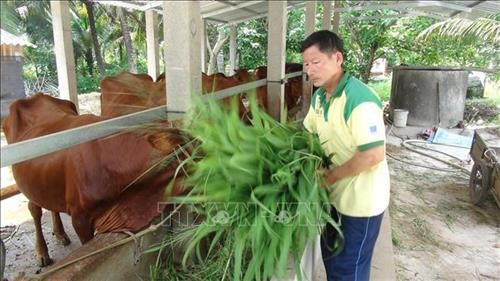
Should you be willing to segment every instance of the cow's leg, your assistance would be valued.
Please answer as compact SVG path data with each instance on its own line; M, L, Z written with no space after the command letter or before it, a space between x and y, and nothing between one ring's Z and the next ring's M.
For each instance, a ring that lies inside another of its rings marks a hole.
M64 227L61 220L60 215L58 212L52 212L52 213L53 233L58 240L60 241L62 245L69 245L71 241L70 240L68 236L65 232Z
M51 258L49 257L48 250L43 234L41 223L42 211L41 207L35 204L30 201L28 205L29 210L33 218L35 227L36 243L36 251L38 263L39 266L43 267L51 264L52 262Z
M75 212L76 214L72 216L72 223L75 230L82 244L86 243L87 242L92 239L94 234L94 230L92 225L87 215L80 211L79 212Z

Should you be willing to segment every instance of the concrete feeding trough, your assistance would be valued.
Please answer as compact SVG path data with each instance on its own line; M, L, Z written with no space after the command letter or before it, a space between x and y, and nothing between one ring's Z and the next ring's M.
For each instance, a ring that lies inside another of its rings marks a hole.
M412 67L402 66L393 68L393 71L390 103L391 105L391 117L394 118L394 109L410 109L407 118L407 124L413 126L431 126L436 125L445 127L454 126L463 119L467 86L467 81L468 71L458 68L422 67Z

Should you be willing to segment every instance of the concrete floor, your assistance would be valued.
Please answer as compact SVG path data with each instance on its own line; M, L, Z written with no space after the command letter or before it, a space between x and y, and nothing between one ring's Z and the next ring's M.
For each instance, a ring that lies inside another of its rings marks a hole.
M379 236L376 242L372 264L370 280L375 281L395 281L396 279L395 266L393 254L393 249L391 235L391 226L389 213L387 211L384 215ZM326 273L321 258L321 250L316 246L315 253L316 255L314 267L314 278L310 281L326 281Z

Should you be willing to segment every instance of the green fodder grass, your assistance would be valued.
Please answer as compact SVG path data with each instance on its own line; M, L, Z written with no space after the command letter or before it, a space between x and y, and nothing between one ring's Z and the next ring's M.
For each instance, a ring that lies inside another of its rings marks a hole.
M181 164L187 172L184 184L192 190L188 195L174 198L174 202L189 205L203 220L197 224L179 231L171 237L166 245L185 245L182 267L187 269L188 261L194 252L200 264L227 263L231 271L229 280L267 280L273 277L282 278L287 274L289 257L292 255L296 272L300 276L300 259L307 243L311 241L326 223L331 224L340 234L336 244L332 246L332 251L337 252L342 249L343 237L338 225L329 215L329 203L325 188L321 188L317 170L328 165L329 157L323 154L318 137L309 133L294 123L279 123L257 107L255 97L250 97L251 125L245 124L239 119L236 102L227 111L211 100L204 104L194 98L194 106L184 128L198 143L188 159ZM200 243L206 238L210 238L208 250L204 253ZM227 251L228 256L216 255L221 251Z

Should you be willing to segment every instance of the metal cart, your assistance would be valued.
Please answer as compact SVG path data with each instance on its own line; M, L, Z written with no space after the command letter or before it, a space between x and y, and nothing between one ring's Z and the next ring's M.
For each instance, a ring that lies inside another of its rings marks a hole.
M475 130L472 146L471 147L470 154L474 162L470 177L469 186L470 188L469 193L472 204L478 204L482 202L490 192L492 193L498 206L500 207L500 164L497 159L500 159L500 127L496 127L494 128L487 128Z

